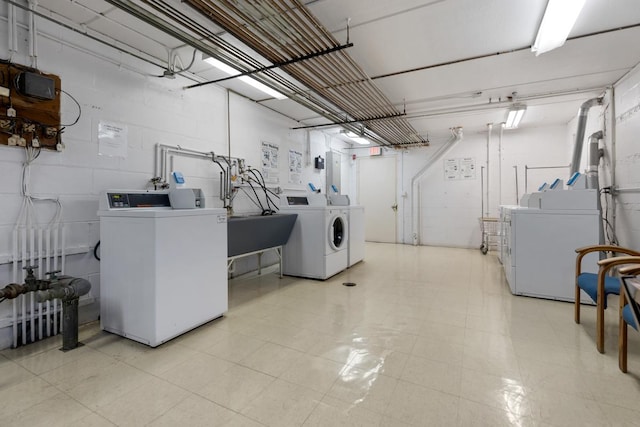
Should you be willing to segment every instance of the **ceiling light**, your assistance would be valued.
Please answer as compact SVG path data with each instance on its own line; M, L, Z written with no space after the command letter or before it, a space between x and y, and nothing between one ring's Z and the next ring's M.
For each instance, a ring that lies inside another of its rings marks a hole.
M343 134L350 139L358 144L363 145L369 145L370 141L366 138L363 137L363 136L351 131L342 131Z
M514 105L508 110L507 118L505 124L505 129L513 129L517 128L520 122L521 121L526 110L526 105Z
M283 94L271 88L256 80L249 76L239 76L238 79L251 86L277 99L285 99L288 97ZM228 75L234 75L239 73L239 71L228 65L212 57L203 55L203 61L216 68Z
M549 0L534 44L531 49L537 56L543 53L550 51L563 45L575 23L580 12L584 5L585 0Z

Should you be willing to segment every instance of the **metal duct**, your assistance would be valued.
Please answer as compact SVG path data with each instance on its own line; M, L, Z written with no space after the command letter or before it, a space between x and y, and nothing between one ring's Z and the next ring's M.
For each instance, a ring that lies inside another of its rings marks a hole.
M603 99L604 98L600 97L591 99L583 103L579 109L578 114L578 120L576 132L576 136L570 169L570 176L577 172L579 168L581 159L588 114L590 107L597 105L602 105Z

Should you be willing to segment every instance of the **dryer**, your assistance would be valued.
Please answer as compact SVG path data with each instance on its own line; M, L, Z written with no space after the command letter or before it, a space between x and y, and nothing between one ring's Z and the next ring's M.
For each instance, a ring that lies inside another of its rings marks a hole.
M292 195L282 197L283 203L281 207L281 212L296 213L298 216L289 239L283 248L283 274L293 276L325 280L346 269L348 264L348 206L328 206L324 195L316 194L309 194L304 196Z

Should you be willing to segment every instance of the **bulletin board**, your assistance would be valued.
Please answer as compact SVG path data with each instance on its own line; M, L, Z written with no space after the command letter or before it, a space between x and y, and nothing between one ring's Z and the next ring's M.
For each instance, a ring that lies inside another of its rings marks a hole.
M60 105L61 81L58 76L41 72L29 67L8 62L0 61L0 144L21 147L29 147L60 150L61 135L63 128L60 122ZM21 93L16 82L21 74L26 72L35 74L53 79L54 87L53 99L43 99L27 96Z

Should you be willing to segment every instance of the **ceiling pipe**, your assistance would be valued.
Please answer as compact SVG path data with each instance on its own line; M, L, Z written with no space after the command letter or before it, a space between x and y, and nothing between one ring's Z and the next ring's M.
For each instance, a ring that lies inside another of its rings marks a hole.
M429 158L427 162L411 179L411 199L412 219L411 223L412 229L412 237L413 245L416 246L421 243L420 234L420 217L419 212L420 208L418 200L419 190L418 185L419 181L430 168L447 153L457 145L463 138L463 131L462 127L456 127L451 129L451 137L438 149L434 155Z
M584 102L579 109L578 114L578 118L575 141L570 168L570 176L577 172L579 168L582 155L582 151L584 143L584 139L589 109L596 105L602 105L603 101L603 97L598 98L593 98Z

